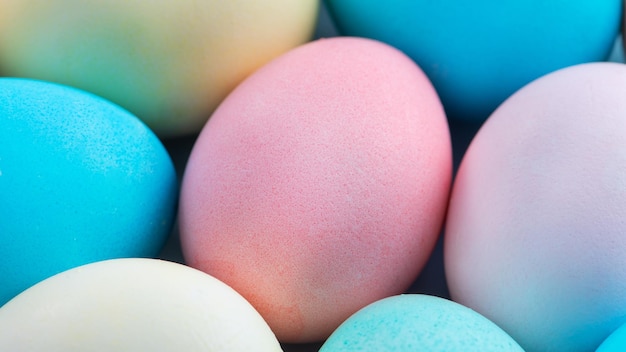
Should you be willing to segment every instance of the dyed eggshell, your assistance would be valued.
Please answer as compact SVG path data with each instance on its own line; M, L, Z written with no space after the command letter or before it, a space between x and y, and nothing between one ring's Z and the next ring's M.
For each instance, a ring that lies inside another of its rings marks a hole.
M278 341L258 312L238 293L220 281L206 274L183 265L154 259L140 259L134 258L109 260L78 267L54 276L28 289L0 308L0 350L5 351L173 351L281 351Z
M30 286L50 276L73 267L95 261L120 257L149 257L157 255L172 227L178 194L175 170L169 155L157 137L133 115L113 104L83 91L50 83L24 79L0 78L0 305Z
M523 352L522 348L508 335L491 321L472 310L454 302L440 297L418 294L408 294L386 298L371 304L358 311L339 326L322 346L319 352L356 351L398 351L413 351L482 352Z
M259 310L282 342L299 342L321 340L358 309L378 299L403 292L414 280L430 255L441 228L451 181L451 149L449 131L440 101L423 72L399 51L381 43L360 38L334 38L319 40L295 49L264 67L246 80L223 102L202 131L193 149L183 177L179 214L182 248L187 263L211 274L235 288Z
M626 7L623 7L622 12L622 43L621 41L622 47L622 55L626 49Z
M623 324L609 335L596 350L596 352L620 352L626 350L626 324Z
M502 1L484 0L461 2L454 0L398 0L394 2L349 0L325 0L341 34L378 39L402 50L421 66L433 83L439 94L449 117L483 122L496 107L517 90L531 81L549 72L575 64L607 60L619 31L623 5L621 0L581 0L559 1L529 0Z
M486 122L475 137L465 155L455 180L446 225L444 248L445 269L452 298L486 316L504 329L528 351L591 351L626 319L626 164L626 67L616 63L594 63L570 67L545 76L524 87L504 103Z
M143 1L129 0L90 1L78 3L72 0L39 1L35 0L2 0L0 4L0 65L5 75L27 77L57 82L90 91L120 105L140 118L160 136L174 136L198 132L219 103L241 80L274 57L312 38L317 17L319 0L223 1L168 0Z

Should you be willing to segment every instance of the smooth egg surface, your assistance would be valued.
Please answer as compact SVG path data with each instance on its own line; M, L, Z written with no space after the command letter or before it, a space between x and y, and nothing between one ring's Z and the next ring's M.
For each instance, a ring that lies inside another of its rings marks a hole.
M507 100L484 124L468 148L454 182L446 225L444 248L445 270L452 298L486 316L504 329L528 351L592 351L626 319L626 180L626 82L626 66L618 63L595 63L574 66L551 73L527 85Z
M0 308L0 351L57 351L62 352L85 351L206 351L281 351L278 341L258 312L237 292L213 277L184 265L160 260L131 258L109 260L90 264L69 270L54 276L28 289Z
M596 349L596 352L620 352L626 350L626 324L623 324L613 332L609 336L607 339L603 341L601 345Z
M508 97L527 83L549 72L575 64L607 60L619 32L623 5L621 0L559 0L555 1L529 0L498 1L486 0L463 2L452 0L431 1L427 0L366 1L357 0L325 0L341 34L377 39L399 48L416 61L432 81L445 107L449 117L463 120L483 121Z
M259 310L282 342L304 342L324 339L347 317L362 307L380 298L401 293L410 286L429 257L441 229L451 181L452 157L449 131L443 109L432 86L419 67L399 51L379 42L358 38L334 38L315 41L291 51L259 70L234 90L213 115L196 141L183 177L179 214L182 248L187 263L215 276L240 292Z
M89 1L61 0L48 1L30 0L2 0L0 4L0 65L4 75L34 78L62 83L86 90L119 104L140 118L160 136L175 136L199 132L210 115L219 103L241 80L268 61L286 51L309 40L312 36L318 14L319 0L224 1L212 0L156 0L152 1L132 0Z
M470 309L447 299L423 294L407 294L386 298L371 304L358 311L343 323L326 341L319 352L357 351L388 352L414 351L435 352L523 352L522 348L508 335L491 321Z
M0 306L30 285L72 267L95 261L120 257L148 257L157 255L171 230L175 215L178 194L176 174L170 157L158 138L137 118L114 104L83 91L51 83L24 79L0 78Z

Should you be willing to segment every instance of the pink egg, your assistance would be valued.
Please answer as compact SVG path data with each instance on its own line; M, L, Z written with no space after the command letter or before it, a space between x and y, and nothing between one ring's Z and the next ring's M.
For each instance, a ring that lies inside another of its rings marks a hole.
M346 318L369 303L405 291L416 278L429 256L441 229L451 182L452 155L449 131L441 104L432 86L422 71L399 50L372 40L352 38L335 38L318 40L291 51L258 71L238 87L220 106L203 130L194 147L184 175L181 193L179 220L185 262L222 280L246 297L268 322L282 342L304 342L324 339Z
M444 249L445 268L452 298L488 317L510 334L527 351L592 351L626 319L626 98L626 65L612 63L596 63L576 66L554 72L528 85L511 97L489 118L475 137L462 162L454 184L446 226Z

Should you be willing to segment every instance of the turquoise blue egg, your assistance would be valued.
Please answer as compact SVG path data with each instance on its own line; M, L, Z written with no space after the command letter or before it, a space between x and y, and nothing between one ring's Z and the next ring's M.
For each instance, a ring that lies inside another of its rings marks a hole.
M483 0L467 1L445 0L396 0L392 1L356 0L325 0L341 34L377 39L401 49L418 63L436 87L449 117L477 121L484 121L496 107L515 91L536 78L558 69L580 63L607 60L619 32L622 10L622 0L523 0L503 1Z
M626 324L623 324L610 335L606 339L596 350L596 352L621 352L626 351Z
M510 351L523 352L522 348L505 332L488 319L468 308L449 300L434 296L418 294L407 294L387 298L368 305L353 315L335 330L323 345L319 352L356 351L374 351L378 352L389 351L460 352L487 352L491 351L504 352Z
M0 306L22 291L45 278L79 265L106 259L125 257L151 257L157 255L172 228L177 198L177 181L173 163L159 139L133 115L106 100L72 88L40 81L12 78L0 78Z

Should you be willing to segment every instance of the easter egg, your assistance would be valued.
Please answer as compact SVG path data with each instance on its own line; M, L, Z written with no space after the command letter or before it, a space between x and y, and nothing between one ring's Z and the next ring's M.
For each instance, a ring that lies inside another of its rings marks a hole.
M319 6L318 0L226 1L163 0L149 2L136 0L90 1L56 0L43 2L36 0L7 0L0 2L0 67L4 75L34 78L62 83L89 91L118 104L137 116L160 136L174 136L198 132L219 103L241 80L266 62L291 48L309 40L313 33Z
M531 0L501 1L486 0L463 2L453 0L435 1L420 0L374 1L344 0L326 0L328 7L335 20L340 33L378 39L401 49L419 64L431 80L440 96L449 117L483 122L496 107L517 90L534 79L558 69L581 63L607 60L619 31L621 20L622 0L607 0L589 1L585 0L555 1Z
M159 351L281 351L278 341L258 312L236 291L209 275L180 264L154 259L142 259L133 258L110 260L89 264L60 273L28 289L0 308L0 349L4 351Z
M626 350L626 324L623 324L609 335L596 350L596 352L620 352Z
M375 302L361 309L342 323L322 345L320 352L356 351L409 351L486 352L491 351L496 352L523 352L522 348L508 335L491 321L472 310L449 300L435 296L419 294L407 294L386 298Z
M246 297L267 321L281 342L304 342L322 340L350 315L367 304L384 297L404 292L414 280L429 257L440 231L449 193L452 169L450 135L442 106L431 84L421 70L407 57L395 49L382 43L363 38L334 38L318 40L295 49L268 64L247 79L228 96L208 122L195 143L182 182L179 215L182 250L187 263L222 280Z
M522 88L497 109L481 128L468 148L455 179L446 224L444 247L445 270L452 299L486 316L504 329L527 351L593 351L613 330L626 321L626 201L626 101L622 96L626 88L626 66L618 63L594 63L578 65L551 73Z
M172 227L178 194L176 174L170 157L158 138L133 115L113 104L83 91L51 83L26 79L0 78L0 305L35 283L72 267L99 260L121 257L157 255Z

